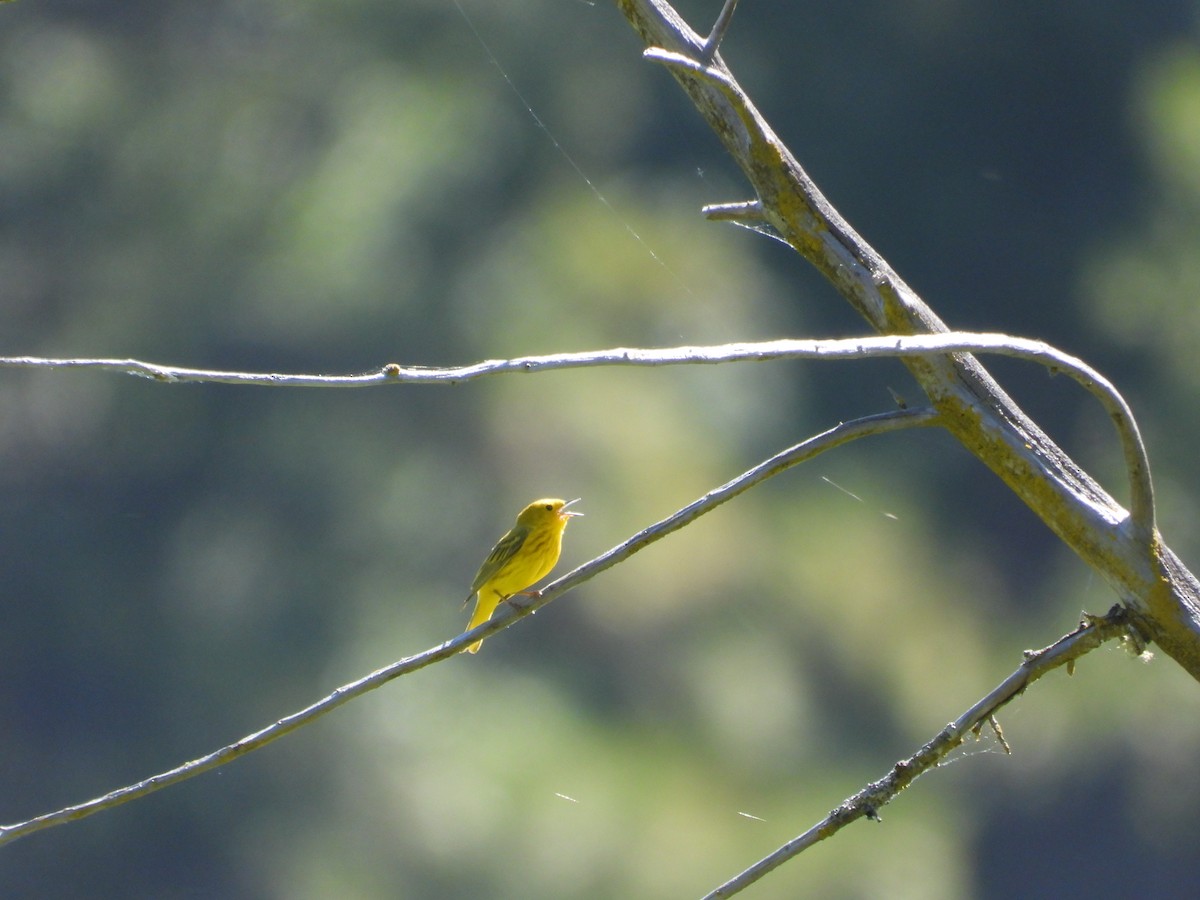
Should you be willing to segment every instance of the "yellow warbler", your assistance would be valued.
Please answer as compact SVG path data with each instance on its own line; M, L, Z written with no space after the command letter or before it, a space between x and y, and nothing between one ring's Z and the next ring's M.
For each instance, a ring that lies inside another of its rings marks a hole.
M547 575L557 562L560 555L563 532L571 517L584 514L567 509L579 499L566 502L560 499L548 498L533 501L521 511L512 529L499 540L475 576L467 602L475 595L476 605L467 630L488 621L501 601L523 591ZM467 648L471 654L478 652L483 641L478 641Z

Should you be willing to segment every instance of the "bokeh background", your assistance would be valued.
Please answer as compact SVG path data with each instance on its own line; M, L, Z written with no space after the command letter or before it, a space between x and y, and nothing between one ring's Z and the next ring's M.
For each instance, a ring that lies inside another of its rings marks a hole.
M262 371L347 372L592 348L864 333L851 311L785 246L699 216L701 204L747 198L745 186L667 74L642 60L635 34L606 0L210 0L18 0L0 9L0 354L111 357ZM698 896L805 828L967 708L1021 660L1115 597L985 470L944 435L922 431L861 442L791 471L605 574L465 656L400 680L250 758L134 804L16 842L0 852L0 896L80 898L653 898ZM457 386L339 391L176 386L88 372L0 372L0 822L13 823L151 775L254 731L372 669L455 635L467 619L460 602L483 554L533 496L583 496L562 566L580 563L794 441L917 392L897 362L550 373ZM723 52L757 103L832 200L952 325L1046 339L1102 368L1132 401L1152 452L1164 534L1186 561L1200 563L1195 466L1200 388L1200 6L1183 1L1075 3L894 0L852 3L743 3ZM1146 664L1110 648L1040 683L1001 717L1013 756L985 738L881 812L767 878L752 896L841 898L1188 897L1200 895L1200 689L1165 656ZM991 367L1035 417L1121 498L1119 450L1102 412L1069 382L1012 362ZM679 4L704 29L717 0Z

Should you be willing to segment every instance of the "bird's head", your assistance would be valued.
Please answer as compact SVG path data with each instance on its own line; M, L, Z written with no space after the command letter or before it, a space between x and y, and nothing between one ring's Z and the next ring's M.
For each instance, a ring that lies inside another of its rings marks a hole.
M530 528L543 527L549 524L559 524L563 528L572 516L583 516L583 513L568 509L573 504L578 502L579 498L569 501L553 498L543 498L535 501L526 506L518 516L517 521L518 525Z

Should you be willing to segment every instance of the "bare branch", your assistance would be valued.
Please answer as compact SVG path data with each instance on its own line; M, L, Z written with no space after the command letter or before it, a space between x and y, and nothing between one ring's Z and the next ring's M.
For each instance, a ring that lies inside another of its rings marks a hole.
M717 52L721 42L727 32L733 16L738 0L725 0L724 4L712 29L705 41L701 53L703 59L711 60Z
M535 611L554 597L631 556L649 544L684 527L699 517L770 478L821 453L860 438L915 427L926 427L939 424L937 412L927 407L890 411L840 424L787 449L766 460L729 482L712 490L668 517L650 526L603 554L557 579L530 604L521 604L522 611Z
M703 207L702 212L710 221L727 221L750 226L758 226L766 223L760 202L753 200L719 204L709 204Z
M1159 646L1194 677L1200 681L1200 583L1163 542L1155 529L1150 493L1127 451L1127 466L1136 488L1131 500L1134 515L1126 517L1119 505L1030 419L970 353L905 357L903 361L943 417L944 427L998 476L1067 544L1111 584L1139 618L1141 626ZM704 55L705 39L695 33L666 0L614 0L647 46L646 55L666 67L746 176L768 229L807 259L878 333L887 334L948 333L945 323L835 209L752 103L719 54Z
M948 332L927 335L869 337L833 340L783 340L658 349L624 348L485 361L460 367L405 367L392 363L373 373L346 376L225 372L174 367L131 360L84 359L56 360L30 357L0 358L0 367L88 368L148 377L165 383L210 382L280 387L361 387L388 384L459 383L490 375L600 366L651 366L793 359L851 359L885 357L926 357L965 352L991 353L1036 361L1056 371L1064 371L1099 399L1118 430L1130 482L1132 524L1137 532L1152 535L1154 527L1153 491L1146 451L1130 408L1110 381L1081 360L1043 342L1004 335Z
M100 371L131 375L169 384L188 383L217 383L277 387L364 387L386 383L389 379L391 368L386 366L378 371L356 375L334 375L262 373L199 369L157 364L133 359L89 358L53 358L23 356L19 357L0 357L0 368L54 369L74 369ZM421 371L414 368L408 371Z
M837 807L823 820L707 895L703 900L716 900L733 896L759 880L778 866L860 818L878 819L880 809L918 778L937 766L968 737L990 722L996 728L997 738L1007 751L1008 746L994 721L997 711L1045 674L1061 666L1073 667L1076 660L1111 639L1130 639L1137 648L1138 635L1132 631L1128 611L1115 606L1106 617L1086 616L1077 629L1040 651L1026 651L1023 663L992 691L946 727L908 759L897 762L886 776L868 785Z
M575 587L749 489L803 461L855 439L913 427L935 425L938 414L930 408L898 410L843 423L767 459L746 472L551 583L528 603L510 602L511 613L495 615L489 622L414 656L405 658L340 687L319 701L233 743L201 757L102 796L21 822L0 828L0 846L42 830L82 819L192 778L251 753L320 718L353 699L398 678L455 655L479 639L505 629Z

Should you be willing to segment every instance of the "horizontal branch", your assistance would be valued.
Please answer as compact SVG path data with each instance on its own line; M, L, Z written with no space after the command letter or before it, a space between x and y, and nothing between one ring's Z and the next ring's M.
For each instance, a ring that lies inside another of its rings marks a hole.
M551 583L529 603L510 602L511 612L494 616L489 622L419 654L404 658L339 688L313 704L235 742L199 758L88 801L7 826L0 826L0 846L48 828L65 824L123 804L190 779L253 752L318 719L355 698L398 678L457 654L466 647L515 623L563 594L742 493L797 464L857 438L935 424L937 413L930 408L893 411L841 424L773 456L753 468Z
M0 358L0 367L19 368L90 369L134 375L168 383L204 382L279 387L364 387L391 384L457 384L492 375L607 366L711 365L735 362L807 359L857 359L881 357L926 358L966 352L996 354L1034 361L1073 377L1099 400L1112 419L1120 437L1130 484L1131 521L1148 543L1154 527L1153 493L1146 451L1131 410L1112 383L1080 359L1040 341L993 333L945 332L941 333L820 340L781 340L653 349L625 348L488 360L458 367L411 367L391 363L374 372L354 375L327 375L236 372L175 367L127 359L52 359L32 357Z
M732 897L760 879L778 866L860 818L879 819L878 811L922 775L936 767L971 734L977 734L985 724L990 723L1003 744L1003 738L993 716L1034 681L1064 664L1071 673L1075 660L1112 639L1129 639L1138 647L1138 635L1131 631L1127 610L1116 607L1105 617L1086 616L1077 629L1040 651L1027 651L1021 665L992 691L946 727L908 759L897 762L885 777L868 785L837 807L823 820L707 895L704 900Z
M279 387L368 387L392 384L457 384L486 376L602 366L650 366L800 359L853 359L885 356L900 357L912 369L941 415L939 423L1002 478L1072 548L1110 582L1120 598L1142 617L1142 627L1162 649L1200 681L1200 582L1156 536L1153 490L1145 448L1129 407L1109 381L1080 360L1045 343L1001 334L936 331L928 333L877 336L836 340L789 340L659 349L626 348L492 360L456 367L408 367L390 363L375 371L353 375L254 373L174 367L129 359L55 359L32 357L0 357L0 367L34 369L86 369L132 374L166 383L207 382ZM1070 375L1101 401L1118 430L1130 485L1130 514L1025 417L975 361L972 352L1026 358ZM936 371L951 380L943 382L929 375Z
M85 369L132 375L166 383L215 383L276 387L366 387L393 384L459 384L486 376L551 370L614 366L652 367L690 364L713 365L733 362L808 359L853 359L879 357L930 356L958 352L984 352L1035 360L1064 371L1086 373L1085 377L1108 385L1107 381L1078 359L1041 341L994 333L948 332L934 334L879 336L839 339L795 339L657 348L618 347L600 350L494 359L461 366L402 366L393 362L371 372L344 375L268 373L189 368L128 359L90 358L0 357L0 368L58 369Z

